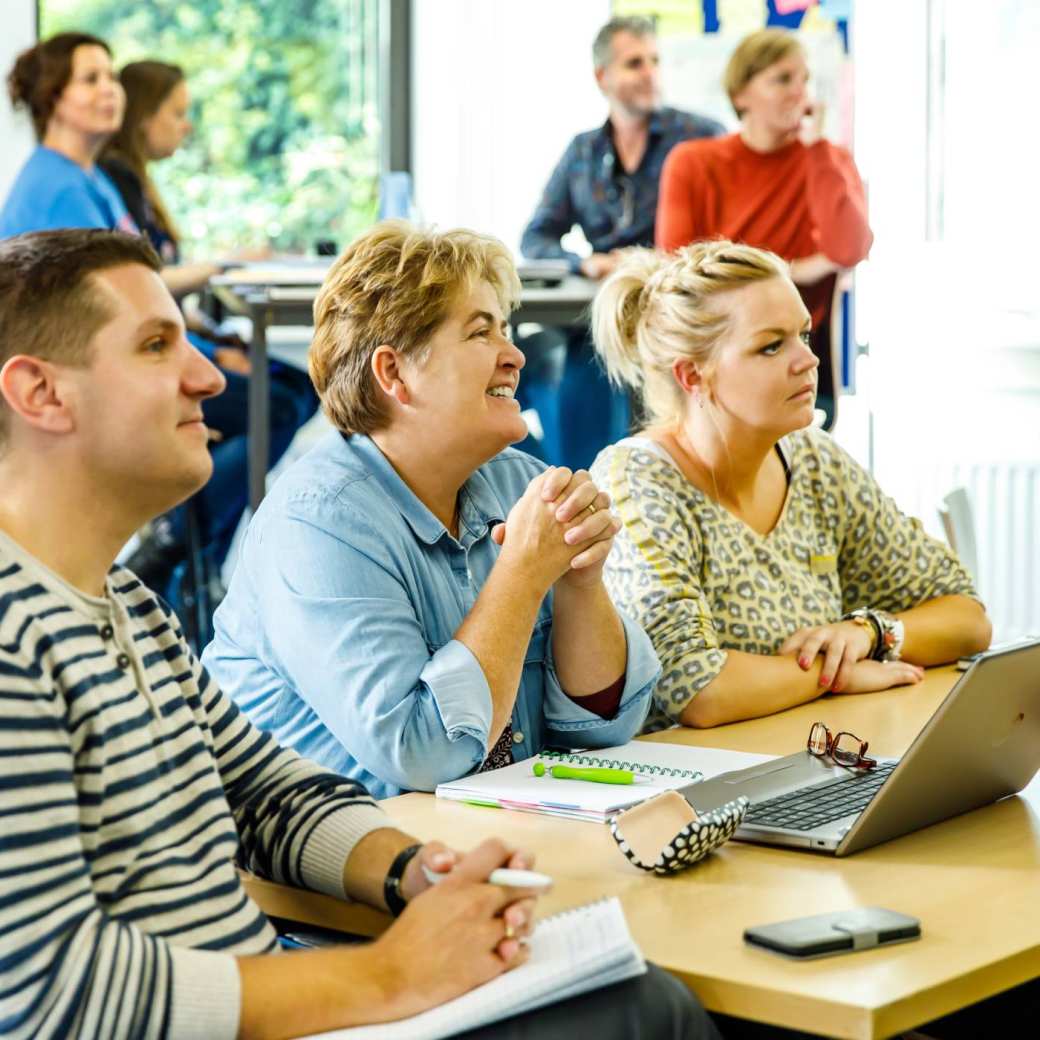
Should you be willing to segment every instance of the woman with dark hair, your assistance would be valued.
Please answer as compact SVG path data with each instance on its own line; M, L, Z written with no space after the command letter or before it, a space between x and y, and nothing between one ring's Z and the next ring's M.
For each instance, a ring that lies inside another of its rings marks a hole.
M88 33L68 32L45 39L19 55L7 79L12 105L28 109L39 143L18 176L0 213L0 239L27 232L72 227L97 227L136 233L149 230L133 218L120 190L98 160L106 144L121 129L126 111L137 127L155 113L145 112L136 96L128 108L125 90L114 71L108 43ZM224 394L203 403L207 425L222 438L214 450L214 475L198 498L203 541L215 566L221 565L247 501L247 458L245 437L248 361L241 350L194 335L193 343L222 367L229 385ZM184 559L186 526L182 509L158 522L130 563L147 583L177 599L177 589L168 587L175 568ZM304 374L297 372L278 372L271 385L271 463L284 453L300 425L316 410L317 401ZM200 289L223 265L215 263L182 264L172 235L173 252L159 245L166 261L161 277L175 297Z
M14 106L28 108L39 144L20 172L0 213L0 239L27 231L74 227L103 227L133 232L137 229L113 183L95 164L101 148L122 122L125 100L123 90L113 71L110 48L104 41L85 33L61 33L21 53L8 76L8 91Z
M144 60L127 64L118 75L127 102L121 127L106 143L98 163L117 187L128 211L166 264L179 265L181 258L178 230L149 172L149 164L172 157L193 128L189 117L190 97L183 70L177 65L154 60ZM211 353L227 378L226 392L204 404L208 423L230 438L246 434L249 363L236 336L222 336L199 314L188 315L189 338L205 353ZM317 411L317 399L306 373L277 363L271 363L269 393L271 424L270 458L272 466L285 453L298 429ZM215 556L222 561L247 500L247 484L237 478L226 486L215 522L221 533ZM218 269L214 264L206 274L207 278ZM158 557L171 555L160 551Z
M118 75L126 96L126 107L122 127L108 140L99 163L117 186L129 211L165 263L176 263L181 253L175 224L149 174L149 162L170 158L193 128L189 115L190 98L183 70L177 65L155 60L128 63Z
M126 106L125 92L114 72L109 44L91 34L68 31L44 40L20 54L8 76L8 91L14 108L28 108L39 144L21 170L0 213L0 239L24 232L71 227L98 227L135 233L141 228L127 208L120 191L97 161L106 143L121 127ZM200 289L222 265L210 263L169 266L169 258L162 278L176 297Z

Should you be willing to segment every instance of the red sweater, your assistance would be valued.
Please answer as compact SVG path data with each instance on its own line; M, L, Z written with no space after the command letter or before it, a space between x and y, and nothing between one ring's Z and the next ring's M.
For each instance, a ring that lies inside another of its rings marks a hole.
M721 237L772 250L787 261L822 253L843 267L851 267L867 256L873 237L868 225L864 190L851 155L844 149L822 139L808 148L797 141L769 154L748 149L738 133L722 137L683 141L670 152L662 171L656 222L656 246L670 251L696 240ZM835 277L830 276L813 285L799 287L816 327L820 326L829 312Z

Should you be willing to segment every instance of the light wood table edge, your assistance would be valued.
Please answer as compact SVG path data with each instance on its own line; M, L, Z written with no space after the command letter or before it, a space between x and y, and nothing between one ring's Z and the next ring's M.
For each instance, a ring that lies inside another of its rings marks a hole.
M246 893L258 904L266 915L368 937L377 937L394 921L390 915L361 903L343 900L321 893L291 887L263 879L244 871L239 871Z
M875 1008L872 1040L883 1040L968 1007L1040 977L1040 947L1034 947L1019 954L985 966L926 990L918 991L904 999Z
M913 1029L1040 977L1040 946L903 998L874 1007L834 1001L723 979L690 973L663 966L693 992L708 1011L802 1032L815 1032L842 1040L883 1040Z

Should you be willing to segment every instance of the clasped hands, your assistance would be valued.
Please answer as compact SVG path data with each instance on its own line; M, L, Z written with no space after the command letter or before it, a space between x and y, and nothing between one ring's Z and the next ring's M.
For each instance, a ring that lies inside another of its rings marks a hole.
M867 693L918 682L925 675L922 668L904 661L880 662L868 659L873 647L873 641L864 627L852 621L839 621L831 624L799 629L788 637L778 651L781 656L795 656L800 667L806 671L812 668L817 657L822 655L823 659L818 682L821 690L836 693Z
M504 524L496 525L492 532L492 539L504 548L501 556L516 563L547 588L559 580L575 588L589 587L599 583L603 565L621 524L611 513L609 496L597 488L586 470L572 471L565 467L551 467L531 481L524 493L511 510Z
M401 891L408 904L398 920L378 940L385 964L395 966L396 1011L403 1017L438 1005L523 963L529 954L524 940L533 930L537 893L527 889L508 888L487 883L492 870L501 867L526 870L534 865L533 855L511 848L498 839L488 839L463 855L436 841L427 842L408 865L401 879ZM422 867L444 876L441 882L432 886Z

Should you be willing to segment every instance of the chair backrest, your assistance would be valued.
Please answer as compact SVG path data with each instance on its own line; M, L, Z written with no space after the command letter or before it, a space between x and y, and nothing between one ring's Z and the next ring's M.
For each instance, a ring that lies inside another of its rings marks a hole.
M978 566L974 519L971 502L965 487L956 487L945 496L937 509L948 542L974 580L978 581Z

